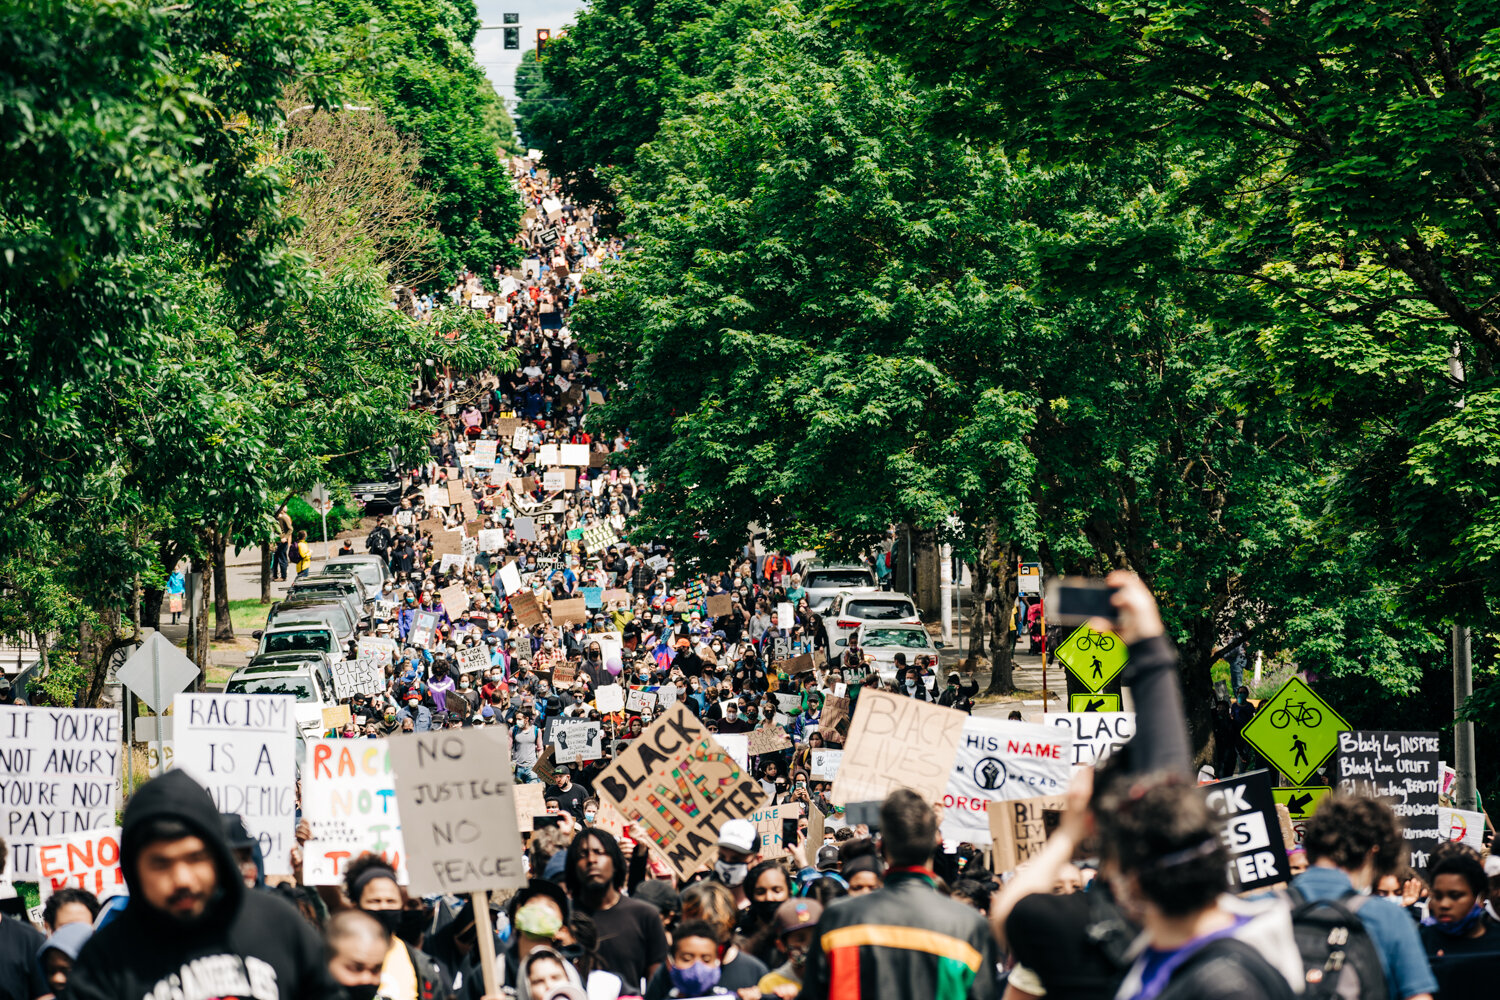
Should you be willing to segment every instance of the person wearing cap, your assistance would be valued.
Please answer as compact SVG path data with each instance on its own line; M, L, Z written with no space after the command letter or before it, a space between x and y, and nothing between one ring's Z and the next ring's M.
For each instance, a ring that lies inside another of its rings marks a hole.
M839 847L831 843L826 843L818 848L815 859L815 866L818 871L823 873L830 872L838 872L841 865L841 857Z
M559 765L553 769L557 782L555 789L549 789L547 794L549 798L555 793L559 806L576 819L582 818L582 804L589 796L587 790L577 785L572 781L570 768L565 765Z
M433 727L433 714L422 702L416 689L410 689L404 699L404 707L397 712L396 719L403 724L403 730L408 721L412 723L411 731L420 732L430 731Z
M807 960L823 910L823 905L811 897L785 900L777 909L773 919L777 932L775 944L778 951L786 960L761 978L758 987L763 994L779 996L797 996L793 991L801 989Z
M715 879L730 889L734 896L736 908L747 905L744 885L750 866L759 860L759 834L755 825L746 819L732 819L725 822L720 829L718 848L718 857L713 866L713 875Z

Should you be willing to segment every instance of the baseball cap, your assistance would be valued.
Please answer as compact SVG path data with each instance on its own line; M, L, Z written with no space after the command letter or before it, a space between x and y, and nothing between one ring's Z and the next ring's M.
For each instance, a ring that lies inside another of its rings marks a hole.
M839 865L839 851L837 846L832 844L826 844L817 851L815 863L816 867L819 871L825 871L836 870Z
M758 832L754 824L745 819L733 819L724 823L720 830L719 846L747 854L755 852L758 842Z
M806 898L797 898L784 901L775 911L774 920L778 936L783 936L801 929L816 926L823 912L823 906L816 899Z

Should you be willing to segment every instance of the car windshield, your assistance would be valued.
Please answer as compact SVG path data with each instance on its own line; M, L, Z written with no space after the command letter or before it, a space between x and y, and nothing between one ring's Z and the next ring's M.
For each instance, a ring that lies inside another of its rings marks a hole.
M225 686L226 693L261 694L291 694L300 702L311 702L316 700L313 693L310 682L306 677L294 676L281 676L277 677L251 677L232 680Z
M326 564L325 570L337 570L357 576L369 587L378 587L380 582L380 573L379 568L372 564L364 563L335 563Z
M333 652L329 633L325 630L304 630L272 633L265 635L263 653L272 653L299 650L312 650L322 652Z
M915 609L910 601L884 599L886 600L864 600L852 601L847 605L846 612L851 617L869 620L897 620L916 616Z
M925 630L914 628L905 629L885 628L865 629L860 642L865 648L882 648L897 647L927 649L929 644Z
M856 569L847 570L819 570L810 573L804 585L808 588L833 588L874 586L875 582L872 574L868 571Z

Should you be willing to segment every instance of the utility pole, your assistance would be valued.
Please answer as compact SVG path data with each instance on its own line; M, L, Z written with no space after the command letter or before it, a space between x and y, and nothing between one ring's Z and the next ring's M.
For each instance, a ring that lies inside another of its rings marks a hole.
M1462 809L1473 810L1477 801L1475 775L1476 771L1475 741L1473 723L1459 717L1467 700L1472 693L1472 662L1469 626L1456 620L1452 627L1453 684L1454 696L1454 739L1455 801ZM1466 381L1460 342L1455 338L1451 346L1448 364L1450 376L1460 386ZM1466 405L1462 394L1457 402L1460 410Z
M953 596L954 586L952 562L952 547L950 543L943 543L941 547L940 562L940 587L941 623L944 642L951 644L953 640Z

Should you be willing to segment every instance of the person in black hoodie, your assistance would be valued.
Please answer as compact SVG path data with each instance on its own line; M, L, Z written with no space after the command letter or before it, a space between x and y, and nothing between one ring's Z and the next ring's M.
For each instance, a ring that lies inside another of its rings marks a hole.
M171 997L175 1000L215 1000L229 996L245 1000L319 1000L340 995L329 972L323 941L286 901L267 893L247 890L222 828L220 817L209 794L183 771L170 771L139 788L123 813L120 866L129 889L129 902L118 917L93 935L78 957L68 983L68 1000L139 1000L144 997Z

